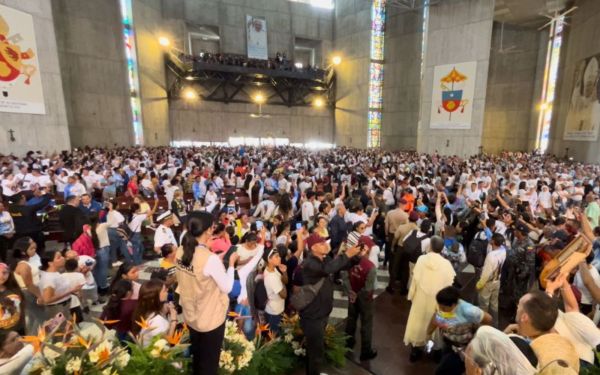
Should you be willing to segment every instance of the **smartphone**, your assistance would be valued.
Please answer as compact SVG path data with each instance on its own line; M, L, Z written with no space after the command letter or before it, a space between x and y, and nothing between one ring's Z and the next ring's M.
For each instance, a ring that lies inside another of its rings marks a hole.
M302 224L301 222L297 222L296 225L296 230L300 230L302 228Z
M257 221L256 222L256 227L257 231L261 230L263 226L263 222L259 220Z

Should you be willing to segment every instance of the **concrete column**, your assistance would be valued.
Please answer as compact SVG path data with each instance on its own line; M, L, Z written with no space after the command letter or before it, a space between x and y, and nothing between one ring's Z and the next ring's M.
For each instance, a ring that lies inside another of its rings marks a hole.
M421 91L420 114L420 122L418 132L417 151L422 152L433 152L437 150L440 154L465 156L477 153L482 142L482 135L490 54L494 7L494 0L455 0L441 3L430 8L426 51L425 56L425 72ZM473 113L470 129L460 130L430 129L430 123L432 100L434 66L466 62L477 61L477 68L474 95L471 99L473 107Z

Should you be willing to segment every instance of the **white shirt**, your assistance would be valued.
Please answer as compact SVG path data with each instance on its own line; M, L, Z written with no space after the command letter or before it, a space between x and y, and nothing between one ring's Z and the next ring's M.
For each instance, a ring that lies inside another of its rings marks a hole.
M153 337L167 333L169 329L169 321L159 314L155 314L148 319L148 324L149 328L141 330L140 334L142 338L142 345L145 347L151 343Z
M120 223L124 222L125 220L124 216L118 211L115 209L113 209L108 212L107 217L107 221L106 221L110 229L111 228L116 228L118 227Z
M391 189L390 188L386 188L383 193L383 197L384 201L387 206L393 206L395 203L395 201L393 193Z
M265 312L271 315L279 315L283 313L285 306L285 301L279 294L285 287L281 279L281 275L277 269L272 272L265 268L264 275L264 284L268 299L265 309Z
M254 270L262 258L264 252L264 248L257 247L257 251L253 258L247 263L240 267L238 267L237 271L241 288L240 293L237 299L238 304L243 302L247 297L247 287L246 289L248 275Z
M305 201L302 205L302 220L305 221L311 221L314 215L314 204L309 201Z
M81 273L76 271L74 272L66 272L61 275L62 279L66 280L70 288L74 288L78 286L86 283L85 276ZM80 300L75 294L71 296L70 308L74 308L81 305Z
M506 250L503 246L499 248L494 250L493 250L487 254L484 263L480 279L481 281L485 281L487 283L500 279L500 275L501 267L504 262L506 258Z
M145 213L141 214L134 214L131 221L128 225L131 231L136 233L140 233L142 228L143 221L146 220L146 219L148 215Z
M53 288L54 292L54 295L62 295L70 291L73 286L71 284L69 278L64 278L63 275L57 272L50 272L40 271L40 277L39 288L42 293L47 288ZM61 303L70 299L72 295L67 295L61 299L53 302L51 305Z
M82 289L92 289L96 288L95 280L91 271L96 265L96 260L88 255L79 255L78 258L78 263L79 267L85 266L90 267L90 271L84 274L83 275L85 279L85 284Z
M174 245L174 246L178 246L176 239L171 228L165 226L161 224L156 230L154 237L154 247L159 248L166 244L170 243Z
M272 216L275 209L275 203L268 199L259 203L257 206L253 216L262 218L264 220L269 220Z
M80 196L86 193L87 192L84 186L84 185L79 182L76 182L71 188L69 192L71 196Z
M4 179L2 181L2 194L6 196L10 197L18 193L20 191L19 190L15 183L17 181L13 178L12 180Z
M591 305L589 304L594 304L594 300L589 290L585 286L582 279L579 270L575 276L574 281L574 285L580 290L581 294L581 303ZM600 286L600 274L596 268L597 267L588 267L591 276L594 282L598 286Z

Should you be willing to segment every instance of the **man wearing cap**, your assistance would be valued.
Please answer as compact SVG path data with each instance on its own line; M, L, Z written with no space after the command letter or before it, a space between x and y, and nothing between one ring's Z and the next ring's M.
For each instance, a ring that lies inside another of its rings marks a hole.
M161 249L163 245L170 243L177 247L178 245L175 237L173 232L171 228L174 224L173 220L173 216L170 210L158 215L157 220L160 224L157 228L154 237L154 250L157 254L161 254Z
M535 267L536 253L533 242L529 237L529 230L523 223L518 223L515 228L514 233L514 239L510 249L507 251L506 264L505 266L507 270L506 277L501 278L502 290L507 292L506 298L508 299L507 304L502 304L509 306L513 313L520 298L527 293L535 282Z
M358 247L352 247L333 259L327 256L331 249L329 244L323 237L313 233L306 241L310 253L302 264L302 277L305 285L314 285L324 278L324 282L313 300L300 312L300 323L306 339L307 359L306 375L319 375L321 366L324 361L324 335L328 317L333 308L333 284L330 276L353 265L350 259L359 254L360 250Z
M408 222L409 216L405 210L406 200L400 198L397 203L397 208L389 211L388 212L385 218L385 228L386 240L384 266L386 265L390 259L393 248L393 241L396 230L400 224L404 224Z
M365 255L361 255L359 263L355 265L348 270L341 273L344 287L349 299L348 310L348 318L346 324L346 334L350 337L347 341L347 347L352 351L355 344L356 323L359 316L361 321L361 350L360 361L366 361L377 357L377 351L372 348L373 308L373 293L375 289L377 270L376 265L371 261L367 255L375 245L371 238L367 236L361 236L358 243L359 248L364 249L368 251Z

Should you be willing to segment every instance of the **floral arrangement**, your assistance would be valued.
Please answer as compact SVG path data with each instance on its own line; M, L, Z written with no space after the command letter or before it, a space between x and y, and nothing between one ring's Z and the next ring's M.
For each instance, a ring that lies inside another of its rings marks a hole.
M291 372L301 365L306 355L305 341L298 314L290 316L284 315L281 325L282 336L276 338L267 326L258 325L255 339L250 343L241 332L235 322L227 322L224 342L220 360L220 370L223 375L279 375ZM334 326L327 325L325 335L325 348L327 362L334 366L341 367L345 364L345 355L347 351L345 346L346 336L336 330ZM241 347L246 348L245 344L252 348L251 359L247 364L243 353L249 353L250 349L245 352ZM230 352L224 356L223 352ZM231 352L233 347L235 355ZM236 358L241 359L236 363Z
M255 346L253 341L248 341L244 335L239 329L237 324L233 321L228 321L226 322L224 339L219 361L220 374L227 375L236 373L247 367L252 359L255 351Z
M143 345L140 337L131 334L133 341L127 343L131 353L131 358L126 368L124 373L129 374L152 374L161 375L180 374L185 370L189 361L184 358L184 352L190 344L181 344L189 340L189 331L185 325L182 329L174 331L173 335L164 337L159 335L153 337L148 346ZM135 322L144 330L149 330L153 329L143 317L141 321Z
M342 367L345 363L345 356L348 351L346 347L346 341L347 337L344 333L340 332L331 324L327 324L325 331L325 353L327 362L336 367ZM299 357L306 357L304 334L300 325L300 316L296 314L291 316L284 315L281 325L283 334L283 340L290 345L295 355Z
M43 375L73 374L78 375L88 374L95 375L110 375L123 373L130 360L130 355L124 347L119 346L112 331L108 331L100 322L88 323L85 328L81 328L73 322L67 321L56 326L50 333L46 333L46 328L40 328L37 336L26 336L22 340L31 344L37 354L30 370L30 374Z
M127 346L122 346L116 338L113 331L106 328L103 324L114 324L116 321L105 321L96 320L78 325L73 321L67 321L57 325L49 334L45 328L40 328L37 336L25 336L23 341L32 345L36 353L29 373L35 375L61 375L65 374L82 375L157 374L163 375L178 374L182 373L187 363L183 357L183 353L187 345L181 344L182 339L187 332L185 327L168 337L156 336L145 348L141 343L138 337L132 335L133 342L128 342ZM148 325L145 321L140 323Z

